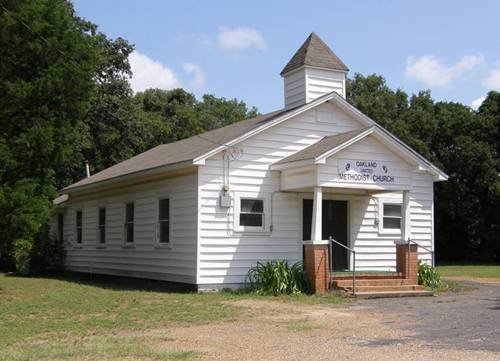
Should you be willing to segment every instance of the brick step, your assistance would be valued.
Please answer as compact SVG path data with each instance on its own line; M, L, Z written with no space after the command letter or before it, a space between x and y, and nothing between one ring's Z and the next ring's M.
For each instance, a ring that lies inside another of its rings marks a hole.
M356 298L363 299L385 298L408 297L424 297L433 296L433 292L424 290L418 290L414 291L394 291L372 292L356 292Z
M415 281L413 280L401 278L387 279L356 279L355 281L356 287L361 286L375 286L384 285L389 286L406 285L410 285L415 284ZM352 279L349 280L335 280L331 281L332 286L337 288L342 287L352 287Z
M360 280L363 279L399 279L403 277L401 272L393 272L391 273L370 273L362 274L364 273L356 274L356 279ZM343 274L331 275L330 278L332 280L349 280L349 278L352 282L352 273L345 273L347 274Z
M423 287L416 285L398 285L394 286L380 285L378 286L356 286L356 293L381 292L391 292L412 291L424 291ZM343 287L342 289L350 294L352 291L352 287Z

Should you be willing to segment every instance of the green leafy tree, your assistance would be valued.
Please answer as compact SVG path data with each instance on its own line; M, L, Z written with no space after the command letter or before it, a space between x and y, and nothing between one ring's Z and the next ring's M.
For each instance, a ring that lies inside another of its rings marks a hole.
M394 91L387 86L384 78L378 75L363 76L357 73L347 84L347 100L445 171L450 176L449 181L435 184L436 232L437 249L439 259L452 261L479 260L498 261L500 257L500 214L499 153L500 93L490 92L477 113L462 104L447 102L434 102L429 91L420 92L410 97L400 89Z
M50 200L55 194L55 169L62 166L71 153L71 143L77 123L85 114L93 91L98 61L98 51L90 24L77 17L71 4L62 0L21 1L5 0L0 3L0 95L0 164L0 252L5 255L14 239L31 238L47 222L51 206Z

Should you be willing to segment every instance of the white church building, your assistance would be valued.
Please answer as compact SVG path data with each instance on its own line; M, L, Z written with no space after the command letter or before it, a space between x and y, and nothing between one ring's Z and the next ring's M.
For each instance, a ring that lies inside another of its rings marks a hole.
M347 67L316 34L312 33L280 73L284 80L284 109L265 114L169 144L163 144L66 187L61 192L54 232L67 246L66 268L73 271L161 280L190 284L199 290L235 287L244 284L248 270L259 261L287 260L292 264L303 260L315 292L325 292L332 283L332 275L354 270L358 271L359 290L373 285L362 283L363 273L383 275L414 291L417 259L430 263L434 242L433 184L447 179L446 174L400 140L347 102L345 98Z

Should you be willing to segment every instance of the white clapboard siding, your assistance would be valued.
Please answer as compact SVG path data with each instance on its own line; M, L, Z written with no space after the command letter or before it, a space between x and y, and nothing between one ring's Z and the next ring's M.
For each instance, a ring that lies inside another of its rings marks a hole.
M299 194L280 192L280 172L270 170L271 164L300 150L317 141L322 137L361 128L362 126L342 111L330 104L326 103L252 137L239 145L243 151L241 158L230 163L230 190L233 197L239 192L263 195L273 199L273 231L259 234L238 233L233 231L234 221L233 205L228 209L220 208L218 204L223 177L223 166L222 155L216 155L207 160L205 165L199 167L199 202L200 206L198 259L199 269L198 283L202 285L241 283L245 280L249 267L259 261L287 259L292 263L302 260L302 199Z
M284 76L284 86L285 108L288 109L304 104L334 91L345 98L345 72L308 67L307 66L290 73ZM329 122L330 113L324 113L318 118L320 122Z
M233 205L228 209L219 207L219 198L223 181L223 163L221 153L207 160L205 165L199 167L198 192L199 196L198 275L197 281L200 287L221 284L229 285L243 283L250 267L259 261L286 259L292 263L302 260L302 198L312 198L312 193L279 192L280 188L310 187L319 181L326 187L339 186L334 179L337 173L337 159L372 159L382 161L389 166L396 179L393 189L410 189L412 239L426 246L432 246L432 178L425 173L414 173L414 165L409 165L377 140L370 136L358 142L333 156L315 172L304 169L279 172L269 170L271 164L304 148L324 136L345 132L363 127L346 114L327 103L269 129L239 144L243 152L241 158L230 162L229 179ZM349 201L349 242L357 251L357 268L363 270L395 270L396 264L394 241L400 239L401 235L380 233L377 222L379 218L379 198L393 198L397 203L402 201L402 192L386 193L372 196L351 194L341 188L327 188L329 193L324 195L325 199L341 199ZM273 232L257 233L234 232L234 198L239 193L249 193L273 199ZM361 184L348 183L341 185L347 188L371 188ZM430 260L428 254L419 249L421 259ZM374 190L381 188L374 186Z
M307 102L311 101L323 95L334 91L343 96L345 96L344 92L345 86L345 73L328 70L312 68L306 68L306 72Z
M64 237L67 247L66 267L71 270L115 275L139 277L195 284L196 280L197 194L197 177L196 173L137 186L125 188L121 193L101 197L97 200L75 202L69 201L65 209L64 226ZM156 241L157 214L158 198L170 197L170 225L172 229L171 248L158 247ZM135 205L135 241L132 248L124 247L124 227L125 203L132 201ZM102 245L98 243L98 207L106 207L106 243ZM76 212L80 208L83 212L83 244L75 245L75 232Z
M97 196L78 202L71 199L65 204L64 238L67 242L67 265L70 270L157 279L196 284L201 288L222 287L244 283L249 268L257 262L285 259L292 263L302 260L302 202L304 198L312 198L312 186L319 184L324 187L324 199L347 200L349 205L349 244L357 250L356 268L362 270L394 270L396 263L394 241L401 238L401 234L383 234L378 224L383 200L402 202L401 189L410 190L411 238L425 247L433 247L433 178L428 173L417 171L372 136L365 138L329 158L325 164L309 169L286 170L282 172L269 170L272 164L316 142L323 137L362 128L363 126L332 104L326 103L257 134L239 144L242 152L239 158L230 161L229 176L229 193L232 198L230 208L220 208L219 201L224 180L224 165L222 153L212 156L192 174L162 180L124 189L119 193ZM393 188L385 187L390 193L380 193L381 187L337 181L337 159L378 160L388 165L396 180ZM234 209L236 196L257 196L266 200L265 232L236 231ZM162 196L169 196L171 208L172 248L156 247L157 201ZM124 226L125 204L129 201L135 201L135 248L124 247ZM101 205L107 208L106 247L98 244L98 209ZM75 211L83 210L83 245L75 245ZM283 192L279 189L294 189L311 189L311 193ZM430 254L419 248L420 259L430 262ZM363 193L370 188L372 195ZM53 231L57 226L54 218Z
M292 108L301 105L305 103L306 94L305 73L305 69L303 68L285 77L284 78L285 108Z

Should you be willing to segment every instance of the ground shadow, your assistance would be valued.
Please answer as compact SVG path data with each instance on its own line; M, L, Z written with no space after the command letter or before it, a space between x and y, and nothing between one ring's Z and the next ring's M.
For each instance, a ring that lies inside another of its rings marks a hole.
M117 291L130 290L154 292L175 293L184 293L195 292L197 288L193 285L157 280L143 279L109 275L95 274L65 271L63 272L53 272L48 274L33 276L29 277L43 279L50 279L73 283L98 287L104 289ZM15 273L8 273L7 277L17 277L21 278L26 277Z

